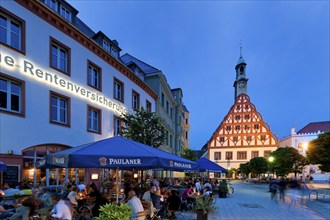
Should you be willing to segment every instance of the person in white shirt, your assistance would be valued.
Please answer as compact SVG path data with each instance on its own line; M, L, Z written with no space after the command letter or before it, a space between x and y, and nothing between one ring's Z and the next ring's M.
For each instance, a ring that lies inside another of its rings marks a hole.
M73 187L69 194L68 193L67 200L68 198L73 206L77 206L78 204L77 199L79 199L78 190L78 188L77 187Z
M59 197L58 195L53 198L54 203L57 203L51 211L52 215L53 218L57 218L60 220L72 220L73 210L70 201L63 199L62 200L60 195Z
M152 202L151 193L154 193L154 188L151 186L149 186L149 190L145 192L142 198L142 200L147 201L148 201Z
M196 188L197 193L198 192L202 192L202 189L201 184L199 180L200 179L197 179L195 184Z
M144 210L143 206L140 199L137 197L135 191L134 192L133 190L128 193L128 199L129 199L127 203L127 204L131 206L133 210L133 215L130 217L133 219L137 218L139 220L138 215L139 212L143 212Z

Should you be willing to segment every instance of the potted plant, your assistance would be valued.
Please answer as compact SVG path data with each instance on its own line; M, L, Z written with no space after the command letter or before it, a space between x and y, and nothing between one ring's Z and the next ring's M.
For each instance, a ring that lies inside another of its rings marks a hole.
M220 183L218 189L219 187L219 198L226 198L227 196L228 189L228 185L226 180L222 180Z
M207 220L208 218L208 214L210 213L214 213L217 209L213 200L211 196L209 196L203 195L205 196L196 197L196 199L194 207L193 207L197 214L197 220Z
M100 207L100 213L99 217L96 217L93 219L98 220L129 220L131 215L133 214L132 208L127 204L123 204L117 205L109 203Z

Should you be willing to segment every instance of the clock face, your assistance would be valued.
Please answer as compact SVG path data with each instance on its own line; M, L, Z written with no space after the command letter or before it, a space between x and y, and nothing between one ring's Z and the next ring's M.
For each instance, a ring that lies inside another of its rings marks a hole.
M239 85L240 89L241 88L245 86L245 83L244 82L240 82Z

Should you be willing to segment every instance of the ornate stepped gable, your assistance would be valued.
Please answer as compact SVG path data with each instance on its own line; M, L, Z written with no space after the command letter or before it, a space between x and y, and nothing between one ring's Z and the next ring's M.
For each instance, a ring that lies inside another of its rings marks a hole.
M209 142L209 147L271 147L278 146L278 139L276 135L271 131L269 125L263 121L261 114L257 112L256 108L250 101L249 95L242 94L237 97L234 104L217 129L211 138Z

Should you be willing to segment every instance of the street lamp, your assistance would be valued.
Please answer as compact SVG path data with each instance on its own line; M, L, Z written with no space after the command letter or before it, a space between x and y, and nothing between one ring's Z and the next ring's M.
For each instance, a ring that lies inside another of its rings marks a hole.
M270 163L270 175L271 173L270 178L271 180L272 176L272 162L274 161L274 157L272 156L271 155L268 159L268 160Z

